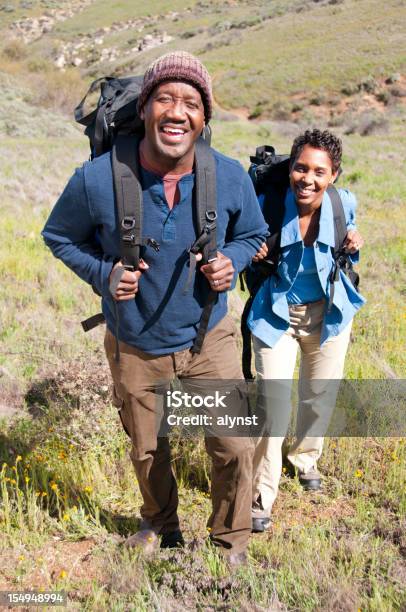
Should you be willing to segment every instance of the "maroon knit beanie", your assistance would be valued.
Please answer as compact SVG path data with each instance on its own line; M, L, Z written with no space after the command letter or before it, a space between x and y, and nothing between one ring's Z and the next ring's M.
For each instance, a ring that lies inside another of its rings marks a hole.
M188 82L197 88L201 94L205 112L205 119L207 124L212 116L212 95L211 78L203 64L194 56L186 52L180 51L176 51L162 56L153 62L147 69L144 75L143 86L138 101L138 111L141 111L154 88L161 83L168 80L179 80Z

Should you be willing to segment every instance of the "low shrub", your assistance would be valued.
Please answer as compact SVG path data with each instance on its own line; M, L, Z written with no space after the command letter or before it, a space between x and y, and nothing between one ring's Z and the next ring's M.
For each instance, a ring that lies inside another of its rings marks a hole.
M180 38L183 39L188 39L194 37L198 32L195 30L187 30L182 33L181 32Z
M378 87L378 84L374 78L370 75L369 75L361 81L360 85L360 89L368 93L375 93Z
M359 85L354 83L348 83L341 88L341 93L347 96L351 96L359 92Z
M359 171L355 171L346 176L346 180L351 183L357 183L362 177L362 173Z
M21 41L17 39L12 39L3 47L2 52L3 57L13 61L18 61L22 60L26 58L28 54L27 46Z
M341 127L345 122L345 114L341 113L335 113L333 112L329 120L328 121L328 126L331 127Z
M396 85L390 88L390 93L392 96L399 97L405 97L406 95L406 88L403 87L399 85Z
M377 101L381 102L386 105L389 103L391 96L390 92L384 89L382 89L375 94Z
M400 80L401 79L401 75L398 73L394 73L390 75L385 81L386 84L392 84Z
M291 117L291 113L292 111L290 106L285 102L277 101L272 107L272 117L277 120L289 120Z
M388 121L382 113L371 111L373 112L367 112L357 115L351 117L344 132L347 135L357 133L362 136L366 136L379 133L385 133L388 131L389 125Z
M63 72L53 69L46 72L44 71L32 74L31 77L33 83L32 94L30 101L34 105L61 111L71 116L75 107L81 98L79 92L85 91L79 71L75 69L69 69Z
M252 111L248 117L250 120L255 119L261 116L264 110L262 104L257 104Z

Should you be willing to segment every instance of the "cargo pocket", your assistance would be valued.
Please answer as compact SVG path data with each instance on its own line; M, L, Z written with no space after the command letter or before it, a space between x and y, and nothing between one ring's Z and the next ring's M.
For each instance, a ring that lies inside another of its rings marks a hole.
M236 325L231 315L227 314L224 318L224 320L227 324L231 332L231 335L235 338L237 338L238 334L239 333Z

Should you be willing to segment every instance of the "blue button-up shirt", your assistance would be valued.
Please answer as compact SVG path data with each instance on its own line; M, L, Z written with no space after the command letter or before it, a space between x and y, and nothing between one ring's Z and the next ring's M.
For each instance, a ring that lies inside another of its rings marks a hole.
M255 297L248 319L248 325L252 333L271 348L289 327L289 309L286 295L294 284L303 257L304 243L300 232L298 210L292 190L288 189L285 200L285 212L281 232L281 253L276 275L271 276L263 283ZM331 337L339 334L352 319L357 310L365 303L365 299L358 293L344 273L340 270L340 279L335 285L333 303L330 312L325 311L321 333L321 345ZM327 303L330 287L329 277L333 264L332 249L335 245L334 236L334 220L332 204L327 191L323 197L320 214L319 231L314 247L317 272ZM343 189L339 189L348 229L355 229L355 219L356 199L352 193ZM354 262L358 261L358 253L351 257Z

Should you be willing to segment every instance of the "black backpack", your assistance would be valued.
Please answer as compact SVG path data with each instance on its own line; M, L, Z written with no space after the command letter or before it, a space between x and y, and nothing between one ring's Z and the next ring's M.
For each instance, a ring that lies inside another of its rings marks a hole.
M112 170L120 233L120 258L125 268L132 271L138 269L141 247L149 246L159 251L159 244L152 239L143 237L142 232L143 207L142 202L142 189L139 179L139 165L137 140L142 138L144 131L144 124L137 112L137 104L144 77L135 76L125 78L103 77L94 81L86 94L74 111L75 120L86 127L85 132L89 139L92 159L108 151L112 150ZM211 131L208 125L195 145L195 181L194 198L196 233L198 237L189 249L190 261L190 280L196 267L196 253L202 253L202 263L206 263L215 258L217 253L216 224L216 175L215 162L210 146ZM217 293L210 289L202 315L196 339L191 352L200 353L212 308L217 298ZM87 331L104 322L104 316L100 313L82 322L83 330ZM84 109L87 96L100 89L100 95L96 107L86 114ZM116 338L118 347L118 311L116 307Z
M252 356L251 343L251 333L247 324L248 315L257 292L262 284L269 276L276 274L279 262L281 231L285 210L284 202L289 183L289 171L290 159L289 155L278 155L272 146L266 145L257 148L255 156L250 157L251 164L249 170L249 174L253 182L257 196L262 194L264 198L262 211L269 228L270 235L266 241L268 249L267 257L262 261L252 264L240 274L241 288L244 292L247 285L250 295L245 304L241 321L241 330L243 342L242 363L244 377L248 380L252 380L251 363ZM335 283L339 280L341 269L348 276L355 288L359 286L359 275L354 271L350 257L345 253L343 245L347 232L346 220L340 195L334 186L330 185L327 190L332 203L334 222L335 247L331 249L334 263L329 279L330 283L330 292L328 306L330 312L333 303Z

